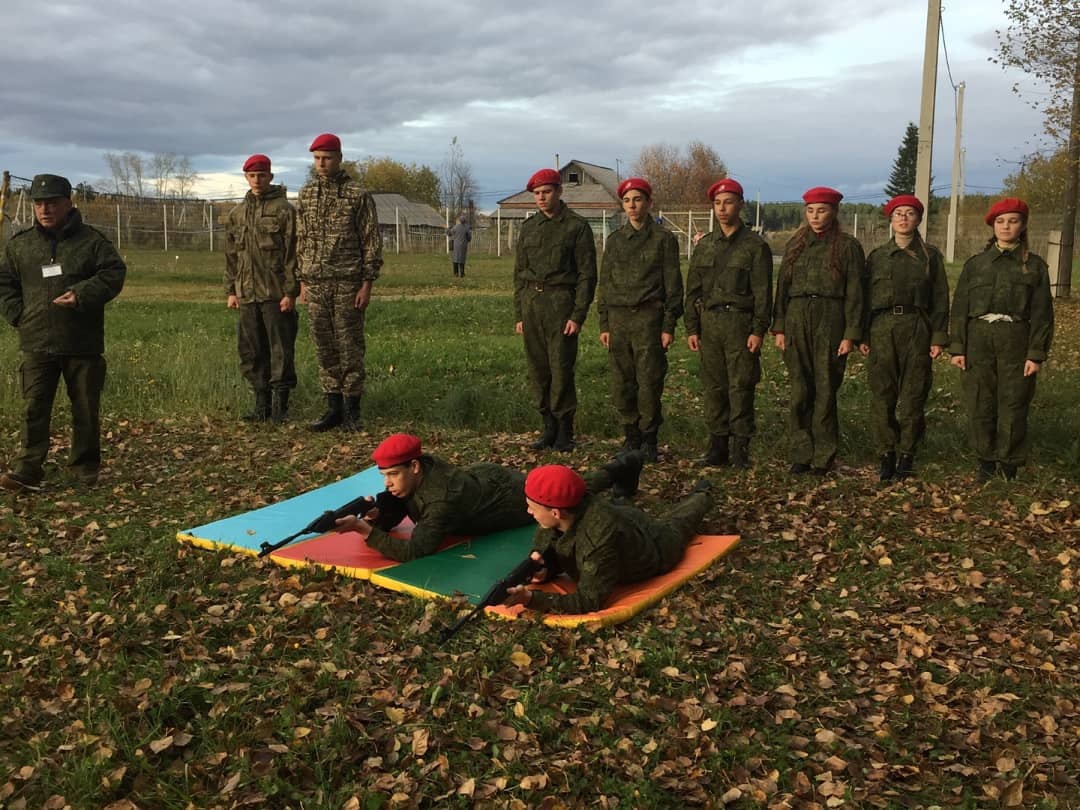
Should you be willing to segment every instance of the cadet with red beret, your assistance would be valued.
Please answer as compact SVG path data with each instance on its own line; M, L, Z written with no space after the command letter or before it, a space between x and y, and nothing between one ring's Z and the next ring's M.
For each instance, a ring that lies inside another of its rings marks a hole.
M243 202L227 213L223 220L225 235L225 263L224 282L228 308L239 310L237 333L241 372L254 392L254 409L242 418L249 420L282 422L287 419L290 393L297 383L294 361L294 351L298 322L295 304L299 291L296 268L296 212L287 200L285 186L272 184L271 158L255 153L244 162L243 170L249 189Z
M843 380L847 357L861 337L864 301L861 284L865 263L864 251L857 240L840 229L837 210L843 194L829 187L814 187L803 195L806 222L787 243L777 283L772 329L777 347L783 352L790 379L791 397L789 418L791 473L826 474L833 464L839 441L837 393Z
M535 560L546 559L554 564L533 579L537 583L565 573L576 583L575 593L563 595L546 593L519 586L509 589L506 605L521 604L539 612L577 614L592 612L603 608L616 585L639 582L672 570L682 559L688 542L700 530L701 522L713 504L708 481L700 481L691 494L660 519L655 519L632 506L614 503L591 494L586 481L571 468L560 465L547 465L532 470L526 479L525 490L529 513L538 525L534 540L532 556Z
M562 187L560 174L552 169L541 169L528 180L527 190L533 193L539 213L530 217L522 224L516 246L514 273L515 331L523 336L526 358L535 401L543 419L543 434L533 445L534 450L552 447L562 452L574 448L574 420L577 404L575 373L579 333L593 299L597 274L594 236L590 224L561 201Z
M342 518L337 523L338 531L356 531L366 539L367 545L393 560L406 561L435 552L448 535L475 536L530 524L524 496L525 477L521 472L491 463L478 463L459 468L437 457L423 452L421 440L414 435L399 433L387 437L371 455L383 477L389 498L379 497L380 508L364 516ZM635 492L643 461L638 454L615 458L589 478L594 491L615 487L620 494L631 495ZM407 516L415 523L411 539L398 539L388 533Z
M772 254L767 242L742 223L743 188L735 179L726 178L713 184L707 192L719 227L699 240L691 257L687 283L685 320L690 351L700 352L706 416L710 439L704 461L707 465L746 467L750 465L749 444L755 429L754 399L756 386L760 379L760 349L772 315Z
M932 361L941 354L947 342L949 294L942 253L923 241L918 230L925 207L914 195L898 195L885 204L884 215L890 219L893 236L889 242L873 250L867 258L864 281L864 323L860 351L868 357L868 379L871 392L871 424L881 454L879 476L881 481L912 475L916 450L925 433L925 405L932 381Z
M298 203L298 264L302 288L302 300L306 300L319 369L319 380L327 400L327 410L309 429L322 432L337 427L353 431L360 430L360 403L366 379L365 313L370 301L372 286L383 264L382 245L375 203L371 195L342 169L341 139L326 132L316 137L310 146L316 177L301 188Z
M950 345L951 363L964 371L964 389L969 413L971 441L978 458L978 479L988 481L998 469L1010 481L1027 458L1027 421L1029 407L1034 395L1036 377L1049 353L1054 327L1054 315L1047 263L1028 249L1028 205L1021 199L1007 198L992 205L984 220L994 231L984 250L966 261L956 287L951 316Z
M673 234L655 222L651 216L652 188L646 180L634 177L623 181L617 190L627 222L608 237L601 265L596 299L601 343L608 350L612 376L612 395L624 429L626 449L641 449L648 461L657 461L657 433L662 420L661 401L667 367L666 353L674 339L675 328L683 307L683 289L678 242Z

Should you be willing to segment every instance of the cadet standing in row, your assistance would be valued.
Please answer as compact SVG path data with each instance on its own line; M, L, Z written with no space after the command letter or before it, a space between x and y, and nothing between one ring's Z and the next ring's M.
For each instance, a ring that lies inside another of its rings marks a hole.
M19 333L21 388L25 405L21 437L21 450L11 472L0 475L0 486L11 491L36 491L40 488L50 441L50 422L59 378L63 377L72 409L72 439L69 460L81 483L91 486L97 482L101 463L100 428L100 399L106 376L104 352L104 307L122 291L127 268L110 241L100 232L83 222L80 212L72 206L70 181L58 175L40 174L33 178L30 192L36 224L7 240L0 256L0 313Z
M226 239L224 281L228 308L239 310L237 334L241 373L253 390L255 401L253 410L244 416L245 420L284 422L288 416L289 396L297 381L294 360L294 351L298 322L295 304L300 291L296 275L296 213L286 198L284 185L272 185L271 160L266 155L254 154L243 165L244 176L250 188L243 202L232 209L223 220Z
M517 242L514 269L515 331L523 336L528 369L536 403L543 419L543 434L532 446L536 449L552 447L562 452L574 448L574 423L577 401L574 372L578 348L578 336L592 301L597 278L595 246L592 229L586 220L568 208L561 199L562 187L560 174L552 169L541 169L528 180L527 190L533 193L539 213L530 217L522 224Z
M609 353L612 378L612 396L624 429L626 449L641 449L647 461L657 461L657 433L662 420L661 400L668 363L666 353L673 341L676 325L683 309L683 289L678 242L674 235L653 221L651 216L652 188L643 178L629 178L620 184L617 191L628 221L608 237L600 271L597 295L600 340Z
M841 231L838 219L838 207L843 194L828 187L815 187L803 194L806 222L787 243L777 285L772 329L777 347L783 352L791 383L791 400L789 422L791 463L790 472L826 475L834 461L839 441L837 393L843 379L847 357L861 337L864 304L861 281L866 259L857 239Z
M867 358L873 433L881 454L879 476L881 481L912 475L916 450L925 433L925 405L932 381L932 361L940 356L948 340L949 290L941 251L923 241L918 230L925 208L916 196L902 194L888 201L883 211L890 220L894 238L871 252L867 259L864 282L864 325L860 350Z
M732 463L741 469L750 466L749 443L755 431L754 393L761 376L760 349L772 315L772 253L767 243L740 220L744 202L742 185L732 179L724 179L710 186L708 193L719 228L699 239L691 258L687 282L685 322L688 334L687 343L691 351L700 352L706 416L710 439L704 463L720 467Z
M969 415L971 441L978 458L978 476L983 482L991 478L999 466L1005 479L1013 480L1027 456L1027 420L1037 375L1046 360L1053 337L1054 316L1047 264L1043 259L1029 251L1027 230L1029 209L1023 200L1008 197L992 205L984 220L994 231L984 251L966 261L956 288L952 310L950 337L951 363L964 371L964 387Z
M383 264L382 246L375 204L371 195L342 169L341 143L337 136L327 133L318 136L310 146L317 177L301 187L298 204L298 260L303 300L307 301L321 384L327 400L327 411L309 427L316 432L339 427L354 431L360 428L360 404L365 382L365 313L370 301L372 286Z

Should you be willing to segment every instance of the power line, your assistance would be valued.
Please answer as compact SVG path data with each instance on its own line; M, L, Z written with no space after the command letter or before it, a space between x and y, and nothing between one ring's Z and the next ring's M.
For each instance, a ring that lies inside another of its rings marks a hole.
M943 15L939 20L939 26L942 44L947 70L947 74L951 85L955 93L958 90L957 85L952 76L943 22Z

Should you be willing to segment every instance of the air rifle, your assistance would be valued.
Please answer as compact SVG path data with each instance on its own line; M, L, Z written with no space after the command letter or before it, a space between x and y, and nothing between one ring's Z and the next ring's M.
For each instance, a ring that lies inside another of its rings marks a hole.
M511 587L528 584L539 571L549 567L549 560L546 556L536 561L530 554L504 577L494 584L471 611L459 619L452 625L443 629L440 635L439 643L443 644L459 631L463 626L489 606L497 605L504 602Z
M358 515L362 517L377 505L377 498L370 496L362 496L349 502L335 510L327 510L301 530L275 543L263 542L257 557L263 557L307 534L324 534L334 529L336 520L351 515Z

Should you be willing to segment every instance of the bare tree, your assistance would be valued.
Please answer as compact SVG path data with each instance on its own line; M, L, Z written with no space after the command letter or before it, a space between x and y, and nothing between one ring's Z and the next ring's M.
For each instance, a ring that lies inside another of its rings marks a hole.
M171 179L177 168L177 156L171 152L166 153L157 153L152 156L149 162L149 169L154 184L155 196L163 199L168 193Z
M654 198L667 205L689 203L706 203L705 192L713 182L727 176L727 167L713 148L700 141L691 141L684 150L665 143L649 145L642 149L632 169L633 173L647 179L653 187Z
M199 181L200 177L199 173L193 168L190 157L185 155L180 157L177 161L174 172L174 184L176 196L186 199L192 195L195 184Z
M451 141L441 172L441 188L443 204L455 214L468 211L477 191L471 164L465 159L463 149L455 135Z

